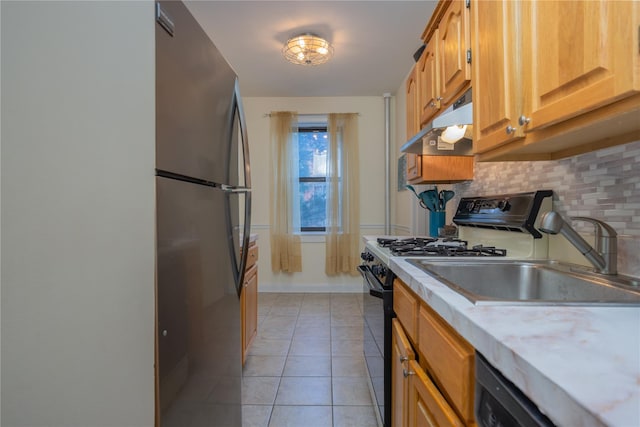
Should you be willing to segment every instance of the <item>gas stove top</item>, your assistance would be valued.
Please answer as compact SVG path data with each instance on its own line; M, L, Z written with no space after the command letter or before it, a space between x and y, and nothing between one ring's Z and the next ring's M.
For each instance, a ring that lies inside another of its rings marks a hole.
M367 238L366 249L367 258L377 258L377 262L388 266L392 257L508 257L514 259L545 259L548 253L548 237L539 232L534 226L539 213L552 210L552 190L540 190L535 192L489 196L467 197L461 199L452 221L457 227L457 238L446 237L436 238L418 236L414 237L394 236L371 236Z
M470 247L467 241L455 238L409 237L411 238L377 238L378 247L387 248L395 256L418 256L449 257L464 256L466 257L507 256L507 250L502 248L497 248L493 246L487 246L480 244L474 245Z

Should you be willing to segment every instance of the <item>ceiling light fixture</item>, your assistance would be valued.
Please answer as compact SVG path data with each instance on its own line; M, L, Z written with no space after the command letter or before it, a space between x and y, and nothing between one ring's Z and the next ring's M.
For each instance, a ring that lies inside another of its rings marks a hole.
M324 63L333 55L333 48L327 40L312 34L302 34L288 40L285 44L282 51L285 58L292 63L300 65L319 65Z

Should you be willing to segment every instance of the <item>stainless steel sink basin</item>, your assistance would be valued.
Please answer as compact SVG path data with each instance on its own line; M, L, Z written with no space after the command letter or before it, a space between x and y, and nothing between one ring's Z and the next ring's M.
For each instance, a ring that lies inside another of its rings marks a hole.
M431 275L476 304L491 303L527 304L624 305L640 305L640 280L620 275L607 276L594 273L582 267L550 261L524 261L504 260L496 261L483 259L478 261L408 259L407 261Z

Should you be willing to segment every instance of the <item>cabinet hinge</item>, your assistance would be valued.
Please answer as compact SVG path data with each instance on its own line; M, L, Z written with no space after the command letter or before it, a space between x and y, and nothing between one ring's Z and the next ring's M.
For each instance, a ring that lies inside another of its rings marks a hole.
M466 0L466 8L470 8L470 6L471 0Z
M466 51L466 60L468 64L471 64L472 58L471 48Z

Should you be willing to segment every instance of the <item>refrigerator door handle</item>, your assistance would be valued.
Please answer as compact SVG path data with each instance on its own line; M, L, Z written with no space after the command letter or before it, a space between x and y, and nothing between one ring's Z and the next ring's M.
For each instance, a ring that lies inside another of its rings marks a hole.
M237 287L238 297L242 292L246 266L248 258L248 250L250 239L251 211L251 179L249 155L249 148L246 121L242 101L240 94L238 78L236 76L234 91L234 104L237 111L239 122L243 153L244 167L244 187L237 187L227 186L221 189L228 193L245 193L244 220L244 226L242 242L242 254L240 262Z
M251 188L250 158L249 153L249 146L246 122L242 100L240 93L238 78L236 77L235 81L234 96L234 103L237 109L239 121L242 145L244 157L244 164L245 186L247 188Z
M221 190L227 193L246 193L251 192L251 189L246 187L242 187L226 185L227 184L222 184L219 186Z

